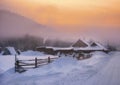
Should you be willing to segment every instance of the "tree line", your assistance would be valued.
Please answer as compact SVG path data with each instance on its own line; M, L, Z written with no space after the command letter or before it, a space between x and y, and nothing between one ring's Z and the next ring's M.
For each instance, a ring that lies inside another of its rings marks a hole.
M25 36L20 38L10 38L2 40L0 40L0 47L4 48L9 46L13 47L22 51L29 50L34 50L37 48L35 47L43 46L47 46L62 47L66 47L71 45L71 42L65 41L54 39L46 39L45 41L45 39L41 37L37 37L28 35Z

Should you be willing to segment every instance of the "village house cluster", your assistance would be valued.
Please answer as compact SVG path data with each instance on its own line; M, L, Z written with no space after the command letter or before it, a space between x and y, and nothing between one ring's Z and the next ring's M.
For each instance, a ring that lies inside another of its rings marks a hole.
M61 54L66 54L66 55L68 54L73 55L74 58L74 54L78 54L79 55L87 53L88 54L95 51L99 51L108 52L108 51L104 46L97 42L92 42L94 41L87 43L89 42L87 42L84 40L79 39L77 42L68 47L58 47L44 46L37 47L36 50L42 52L49 54L56 55L56 53L59 57Z

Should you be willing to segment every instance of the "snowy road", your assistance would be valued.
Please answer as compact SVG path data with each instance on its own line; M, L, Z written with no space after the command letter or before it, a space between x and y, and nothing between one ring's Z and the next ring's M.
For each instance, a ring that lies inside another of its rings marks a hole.
M120 53L117 53L112 56L114 56L104 68L94 76L87 81L84 85L120 85Z

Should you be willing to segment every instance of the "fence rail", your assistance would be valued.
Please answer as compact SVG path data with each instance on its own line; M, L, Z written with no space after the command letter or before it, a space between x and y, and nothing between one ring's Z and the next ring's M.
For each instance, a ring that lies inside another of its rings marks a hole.
M27 60L19 60L15 54L15 72L17 72L21 73L27 70L27 69L36 68L40 66L45 65L52 62L53 61L57 59L58 58L51 58L49 57L45 59L38 59L38 58Z

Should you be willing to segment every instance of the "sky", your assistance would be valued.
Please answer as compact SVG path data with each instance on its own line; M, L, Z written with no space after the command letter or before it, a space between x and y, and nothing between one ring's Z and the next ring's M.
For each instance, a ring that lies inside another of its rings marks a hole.
M120 37L119 39L120 31L120 0L1 0L0 3L0 9L8 10L16 13L26 17L36 22L49 27L50 30L54 30L58 32L60 38L60 33L62 37L66 36L70 38L70 37L75 38L82 37L93 38L97 39L108 40L116 42L120 42ZM56 32L54 36L58 36Z

